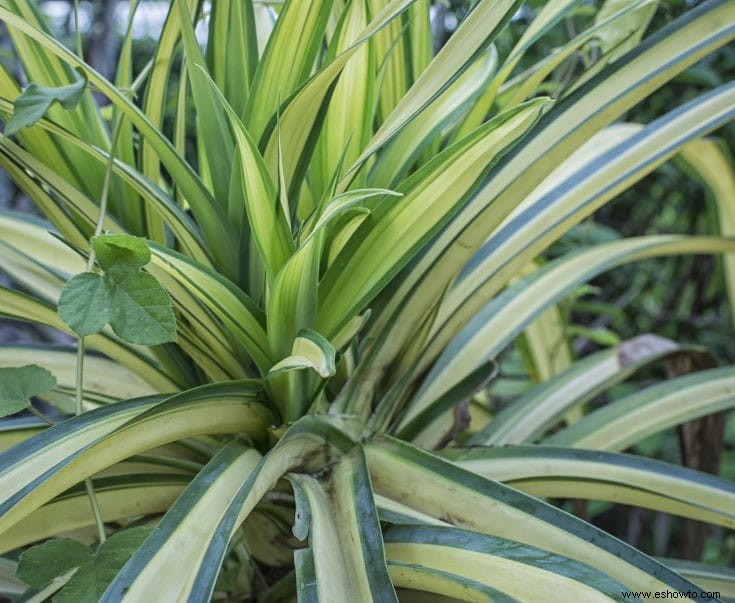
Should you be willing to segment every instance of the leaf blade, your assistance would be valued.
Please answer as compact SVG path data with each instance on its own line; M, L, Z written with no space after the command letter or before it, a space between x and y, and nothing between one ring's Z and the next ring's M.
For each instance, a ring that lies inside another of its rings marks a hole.
M31 405L30 399L56 386L56 379L48 370L36 365L27 365L22 367L6 367L0 368L0 417L17 413Z
M22 129L34 125L45 115L53 103L57 102L66 109L73 109L80 103L86 87L86 79L82 79L70 85L56 88L48 88L32 82L15 101L15 110L12 117L6 124L5 135L10 137Z
M110 324L117 335L127 342L144 345L156 345L177 340L176 321L169 295L151 274L141 272L136 268L118 264L111 267L105 274L104 280L110 291Z

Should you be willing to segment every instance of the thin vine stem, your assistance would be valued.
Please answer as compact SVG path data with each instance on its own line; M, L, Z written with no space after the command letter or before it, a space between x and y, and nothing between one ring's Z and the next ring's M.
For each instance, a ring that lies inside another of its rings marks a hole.
M84 55L82 38L80 26L79 13L79 0L74 0L73 10L74 10L75 29L76 45L76 52L80 59L84 60Z
M94 233L95 238L101 234L106 215L109 196L110 181L112 172L114 165L114 150L117 145L121 131L121 119L116 119L111 148L104 175L99 214ZM78 342L77 351L76 392L76 415L82 414L83 410L83 372L85 345L85 337L80 337ZM93 271L96 257L93 247L91 245L87 265L87 272Z
M100 544L106 542L106 536L104 523L99 505L91 478L87 478L84 483L90 503L98 533Z
M102 232L104 220L106 216L109 196L110 182L114 165L114 151L118 144L121 132L122 119L116 116L114 129L110 152L104 175L103 186L100 203L100 211L94 234L95 237L100 235ZM91 271L93 267L96 258L94 248L91 246L86 270Z
M111 178L114 166L115 153L121 133L122 118L115 109L113 113L114 127L110 149L103 180L98 219L95 227L94 236L99 236L102 232L107 211ZM76 416L81 415L84 411L83 405L84 363L86 348L85 338L82 336L78 338L75 382L76 388ZM91 478L87 478L84 482L96 524L100 543L105 542L106 538L104 523ZM74 0L74 12L76 35L76 48L78 56L84 61L83 45L79 17L79 0ZM151 65L146 67L133 84L130 92L134 95L137 87L141 85L149 73ZM94 268L96 256L94 248L91 244L87 264L87 271L91 272ZM132 20L140 0L134 0L130 14L128 28L132 28Z
M104 175L99 215L93 236L99 236L102 231L107 211L111 176L114 165L114 152L117 146L121 130L122 119L116 116L113 136L108 159ZM76 371L76 416L80 415L84 412L83 402L84 363L86 348L85 338L80 335L77 346ZM87 478L84 482L97 527L100 543L105 542L106 538L103 520L91 478ZM95 258L94 246L90 246L90 251L87 263L87 272L94 270Z
M55 425L55 422L50 419L44 414L38 410L31 404L27 410L50 426Z

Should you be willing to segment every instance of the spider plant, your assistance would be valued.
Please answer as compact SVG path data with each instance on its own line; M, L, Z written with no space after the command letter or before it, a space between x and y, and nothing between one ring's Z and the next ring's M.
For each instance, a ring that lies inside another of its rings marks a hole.
M479 0L435 56L428 0L288 0L270 6L248 0L173 0L149 63L133 71L133 1L115 80L106 80L52 34L32 0L1 0L0 13L22 67L22 81L0 68L0 112L7 122L0 144L0 164L46 219L0 213L0 257L17 287L0 289L0 314L77 335L78 346L2 345L0 363L16 398L45 400L65 415L4 420L0 430L0 547L3 590L37 600L132 601L286 600L355 601L435 600L498 601L635 601L640 591L666 591L701 601L735 593L735 580L723 570L654 559L547 501L551 497L622 502L733 528L735 487L724 479L623 452L651 434L734 406L735 368L723 367L677 377L593 410L586 402L645 364L704 351L647 336L580 360L538 369L547 379L476 431L466 447L465 401L492 380L500 353L523 335L539 366L548 360L555 304L591 278L623 264L668 254L733 253L733 170L725 150L704 137L735 116L735 85L721 85L648 124L621 123L625 113L689 67L735 38L735 1L708 0L662 29L646 36L655 0L610 0L556 51L531 64L529 50L581 6L580 0L546 2L507 54L500 55L495 44L523 3L519 0ZM622 191L677 155L710 187L721 211L721 232L708 237L658 236L619 240L573 251L550 263L536 262L550 245Z

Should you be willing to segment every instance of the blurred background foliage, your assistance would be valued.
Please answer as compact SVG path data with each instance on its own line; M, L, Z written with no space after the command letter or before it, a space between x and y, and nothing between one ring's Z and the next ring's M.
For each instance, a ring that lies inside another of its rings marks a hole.
M721 364L735 363L734 327L720 259L709 256L675 256L636 263L608 272L560 303L564 340L559 342L575 359L643 333L654 333L678 342L705 345ZM585 244L627 236L673 233L705 234L717 231L717 212L705 189L674 161L661 167L560 240L542 262ZM656 512L610 504L560 501L567 510L583 517L656 557L676 556L729 566L735 565L735 535L723 529L687 521ZM735 479L735 415L716 417L693 427L702 440L708 460L688 458L681 444L686 435L681 428L645 441L640 452ZM629 113L627 121L646 123L706 90L733 79L735 75L735 47L726 47L689 69ZM105 76L114 76L121 33L126 21L128 2L121 0L81 2L80 24L84 34L85 59ZM500 373L490 389L475 397L474 410L481 415L494 412L515 399L539 379L520 340L501 358ZM137 19L135 68L138 72L153 48L169 0L142 0ZM537 44L524 60L531 64L568 40L595 16L601 2L588 0ZM433 26L438 46L449 37L473 3L465 0L435 0ZM39 3L57 31L72 47L75 29L71 0L43 0ZM529 0L497 42L499 56L506 55L545 0ZM643 370L590 403L598 406L666 376L665 367ZM35 326L4 323L0 323L0 341L25 340L50 340L60 336ZM692 0L668 0L661 2L648 31L656 31L699 2ZM557 70L545 94L557 94L578 70L594 57L584 56L586 51L577 53ZM0 174L0 206L32 211L31 204L22 198L6 176ZM0 28L0 60L13 72L17 72L6 32ZM731 123L716 133L730 149L735 149L735 123ZM177 99L171 94L169 110L173 116ZM172 91L178 88L175 76L170 83Z

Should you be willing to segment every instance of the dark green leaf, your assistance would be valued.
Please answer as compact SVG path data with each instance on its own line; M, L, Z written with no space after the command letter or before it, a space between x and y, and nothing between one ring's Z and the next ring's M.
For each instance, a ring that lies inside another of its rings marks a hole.
M110 293L101 275L89 272L85 272L77 275L68 281L62 290L58 306L59 315L66 324L76 333L82 337L99 332L108 321L111 300Z
M54 102L59 102L65 109L72 109L76 107L83 95L87 83L85 79L81 79L73 84L67 86L55 88L47 88L34 83L30 84L26 89L16 100L14 104L14 112L11 118L6 124L5 135L10 136L22 129L33 125L43 117Z
M146 239L125 235L100 235L92 239L92 245L100 265L106 270L104 276L89 272L77 275L70 280L63 289L59 304L59 312L62 319L81 337L99 332L108 321L116 333L127 342L145 345L156 345L176 340L176 326L170 298L154 277L139 270L151 260L151 253Z
M54 539L29 549L22 554L15 575L29 586L40 589L57 577L76 567L80 567L92 559L92 553L88 547L76 540L66 539Z
M65 587L54 597L54 603L96 603L115 576L140 546L150 533L151 529L143 527L137 527L117 533L106 540L98 549L95 555L79 567Z
M146 239L129 235L101 235L92 238L92 245L100 265L106 270L118 263L125 263L137 267L142 267L151 261L151 253L147 243Z
M127 264L119 263L111 267L105 274L105 281L111 293L111 301L110 324L117 335L129 343L145 345L156 345L176 340L176 321L169 295L153 276L142 272L138 269Z
M21 367L6 367L0 368L0 417L16 413L30 406L30 398L53 388L56 383L55 377L45 369L36 365L28 365Z

